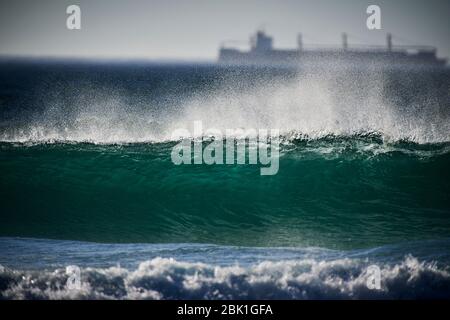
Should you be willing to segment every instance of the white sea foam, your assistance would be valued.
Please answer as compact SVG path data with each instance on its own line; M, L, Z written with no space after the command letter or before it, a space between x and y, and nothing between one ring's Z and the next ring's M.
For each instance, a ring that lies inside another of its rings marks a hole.
M211 264L182 262L166 258L157 258L140 263L137 269L133 270L117 267L103 269L97 268L87 268L81 270L82 280L79 290L68 290L65 285L67 277L63 269L52 271L14 271L6 269L0 273L1 297L5 299L369 299L376 298L399 299L434 298L450 298L450 272L438 268L435 264L422 262L412 256L408 256L396 264L381 264L381 289L370 290L367 286L367 261L346 258L329 261L310 259L273 262L268 261L246 267L238 266L216 266Z

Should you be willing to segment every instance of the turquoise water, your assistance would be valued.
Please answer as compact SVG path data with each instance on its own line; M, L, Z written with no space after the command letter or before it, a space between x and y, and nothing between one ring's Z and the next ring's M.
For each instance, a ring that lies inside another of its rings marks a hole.
M331 137L315 140L298 140L281 145L280 170L275 176L260 176L259 171L260 165L186 165L176 166L171 162L170 153L175 143L160 143L113 145L98 145L83 143L61 143L30 145L3 143L0 148L2 211L1 235L117 243L124 242L176 243L183 242L247 246L316 246L340 249L364 248L405 241L450 237L449 199L450 189L450 145L446 143L423 145L408 143L384 143L378 136Z

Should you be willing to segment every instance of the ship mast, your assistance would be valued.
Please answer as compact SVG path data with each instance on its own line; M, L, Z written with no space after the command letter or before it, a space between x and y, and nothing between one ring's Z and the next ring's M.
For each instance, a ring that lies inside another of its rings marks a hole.
M343 32L345 33L342 33L342 38L343 50L346 51L347 51L348 47L348 38L347 33Z

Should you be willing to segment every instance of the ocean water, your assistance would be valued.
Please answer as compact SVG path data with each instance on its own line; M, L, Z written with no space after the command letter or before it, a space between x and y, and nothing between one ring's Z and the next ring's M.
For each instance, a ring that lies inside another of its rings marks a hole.
M1 61L0 66L0 298L7 299L256 299L382 299L450 298L450 69L350 69L328 66L322 70L227 67L208 65L47 61ZM205 128L280 129L279 173L272 176L260 176L260 165L173 165L170 152L177 143L171 133L180 127L192 130L193 122L201 120ZM75 291L66 287L68 265L81 267L81 288ZM377 265L381 272L381 289L367 288L368 266Z

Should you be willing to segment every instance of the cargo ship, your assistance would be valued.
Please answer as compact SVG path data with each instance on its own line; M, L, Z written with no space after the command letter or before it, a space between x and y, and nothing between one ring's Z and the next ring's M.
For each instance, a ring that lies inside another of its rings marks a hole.
M437 58L437 48L429 46L394 46L392 34L388 33L386 40L386 46L366 45L368 46L354 45L349 45L347 33L342 33L342 47L304 47L301 34L298 35L297 42L297 48L293 49L275 49L273 46L273 38L269 36L263 31L259 31L250 39L250 50L245 50L229 47L225 43L221 45L218 61L220 64L231 65L252 65L275 66L291 66L295 67L312 66L328 66L333 65L344 66L367 65L400 66L404 65L409 66L433 66L440 67L446 65L447 59Z

